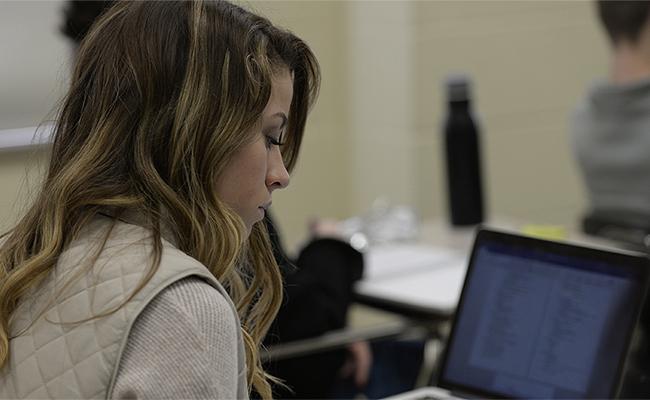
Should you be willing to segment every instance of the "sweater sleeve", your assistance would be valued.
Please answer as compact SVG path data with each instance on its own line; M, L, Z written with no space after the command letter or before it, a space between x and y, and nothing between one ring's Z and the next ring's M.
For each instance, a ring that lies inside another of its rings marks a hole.
M119 399L188 398L197 399L218 398L236 398L238 391L238 377L243 366L238 365L238 322L227 300L209 284L195 277L189 277L173 284L157 295L145 308L134 323L121 358L112 397Z

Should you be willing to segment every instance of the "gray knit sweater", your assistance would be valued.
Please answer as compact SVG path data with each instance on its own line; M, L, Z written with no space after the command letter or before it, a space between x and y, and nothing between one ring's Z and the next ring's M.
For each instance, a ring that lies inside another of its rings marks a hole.
M237 342L238 324L226 299L209 285L198 278L185 278L166 288L153 299L138 317L131 331L121 360L113 393L114 398L182 399L235 398L247 397L247 393L237 393L238 374L246 374L245 370L237 371L237 348L231 344Z
M572 145L586 185L592 209L628 211L650 215L650 80L623 85L615 85L605 82L596 83L575 113L572 123Z

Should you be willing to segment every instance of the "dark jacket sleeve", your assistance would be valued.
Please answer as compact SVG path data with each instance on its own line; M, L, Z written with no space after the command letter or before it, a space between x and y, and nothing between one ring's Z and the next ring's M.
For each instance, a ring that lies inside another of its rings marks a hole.
M284 252L279 235L271 220L266 220L275 256L284 277L284 299L278 314L265 340L265 345L270 345L318 336L330 331L342 328L345 324L348 309L352 300L352 289L354 282L362 276L363 258L361 254L344 242L331 239L314 240L303 249L296 260L290 260ZM341 349L299 357L268 362L266 366L268 372L284 381L287 386L274 385L274 394L276 398L297 399L314 398L318 399L330 397L334 383L338 380L339 371L346 358L346 350Z
M333 239L318 239L311 242L304 247L295 261L290 260L283 250L280 237L271 220L267 218L267 224L276 259L281 269L284 279L284 301L269 334L269 344L307 338L320 335L326 332L344 327L347 317L347 311L352 301L352 291L354 282L361 278L363 267L363 255L345 242Z

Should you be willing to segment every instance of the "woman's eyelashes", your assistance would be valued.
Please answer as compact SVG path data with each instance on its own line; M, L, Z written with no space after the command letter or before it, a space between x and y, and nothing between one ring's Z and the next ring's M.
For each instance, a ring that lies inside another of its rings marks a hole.
M283 131L278 134L267 134L265 135L266 139L266 144L269 149L274 145L276 146L280 146L284 144L282 140Z

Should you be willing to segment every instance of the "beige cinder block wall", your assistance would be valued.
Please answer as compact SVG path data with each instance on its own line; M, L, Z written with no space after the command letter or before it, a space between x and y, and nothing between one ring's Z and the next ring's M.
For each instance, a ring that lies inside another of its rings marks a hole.
M481 116L489 207L493 214L511 215L536 222L564 223L573 220L585 205L584 194L566 140L568 114L590 81L606 72L606 43L595 20L591 2L503 1L416 1L412 2L338 1L277 1L244 3L297 33L312 46L323 67L323 86L317 107L311 117L301 158L289 189L276 194L274 208L290 247L298 244L305 234L307 221L311 216L345 217L366 209L374 198L384 196L391 201L413 205L424 218L444 216L446 208L440 141L440 125L445 111L441 81L448 72L465 71L474 78L477 110ZM67 46L58 33L61 1L23 2L0 2L0 129L38 124L62 93L67 72ZM8 205L16 203L17 190L35 158L23 153L0 153L0 228L17 215Z
M489 214L510 216L533 223L574 224L587 205L582 184L568 144L568 121L573 108L593 80L606 74L607 42L598 25L592 1L431 1L265 2L269 16L277 17L312 43L323 64L323 95L311 123L301 164L290 189L278 196L276 209L291 244L303 236L305 219L310 215L343 216L362 212L378 197L413 206L423 218L446 217L447 210L441 130L446 108L442 83L449 72L467 72L474 80L477 113L482 129L486 198ZM304 10L318 10L319 18L313 21ZM320 138L322 129L342 129Z
M573 224L586 206L584 190L570 151L567 138L569 114L594 78L606 75L607 63L607 44L598 24L593 3L584 1L426 1L415 3L416 78L417 172L419 208L424 216L446 215L447 209L442 153L441 126L446 111L442 81L448 72L467 72L475 82L475 106L481 122L488 209L492 215L508 215L535 223Z

